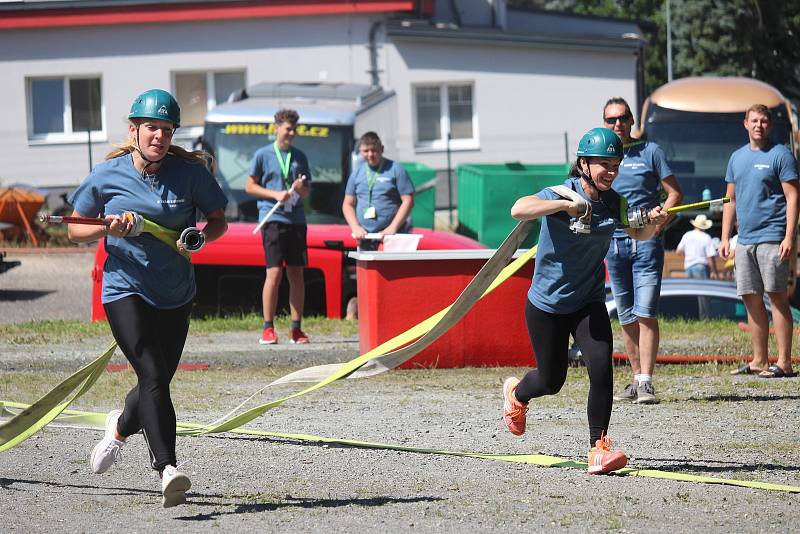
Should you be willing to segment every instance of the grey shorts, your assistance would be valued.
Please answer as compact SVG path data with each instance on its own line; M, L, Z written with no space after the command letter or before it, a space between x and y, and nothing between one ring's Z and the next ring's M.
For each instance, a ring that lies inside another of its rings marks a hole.
M762 243L751 245L737 244L735 251L735 275L738 295L757 294L784 292L788 291L789 273L789 260L779 261L779 243Z

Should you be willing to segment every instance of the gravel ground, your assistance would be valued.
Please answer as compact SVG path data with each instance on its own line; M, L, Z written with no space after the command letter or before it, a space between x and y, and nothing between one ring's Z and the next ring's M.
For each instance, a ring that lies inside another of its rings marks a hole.
M85 461L101 432L49 427L11 451L0 454L0 517L7 532L155 531L192 532L214 528L216 532L283 531L492 531L524 528L533 531L596 532L792 532L800 519L797 494L632 477L590 477L583 470L550 468L496 461L230 435L178 439L179 458L193 482L188 505L162 510L157 476L147 468L147 454L141 435L132 437L121 462L105 475L91 475ZM544 453L583 461L586 452L585 401L587 382L584 369L573 369L562 393L532 403L526 435L519 439L506 432L499 417L501 381L510 373L520 375L524 369L398 370L366 380L343 381L274 410L248 425L253 428L452 450L499 453ZM655 406L614 405L611 431L617 445L629 454L632 466L800 486L798 379L776 380L724 376L719 369L707 367L660 368L658 387L664 402ZM210 363L209 372L178 372L172 387L179 420L209 422L275 376L303 366L349 359L358 354L356 339L316 339L310 346L259 347L252 332L234 332L193 338L188 342L184 361ZM16 321L18 317L41 317L43 307L68 313L48 318L73 318L75 304L88 299L90 254L74 254L35 260L22 256L23 266L0 276L0 322ZM36 397L7 399L10 382L36 381L31 390L51 385L99 354L109 339L94 339L87 342L44 347L0 344L1 399L29 401ZM130 372L106 374L76 408L103 411L113 408L131 382ZM264 393L260 403L295 390L295 385ZM51 283L44 297L32 290L39 276ZM17 299L6 303L10 291Z

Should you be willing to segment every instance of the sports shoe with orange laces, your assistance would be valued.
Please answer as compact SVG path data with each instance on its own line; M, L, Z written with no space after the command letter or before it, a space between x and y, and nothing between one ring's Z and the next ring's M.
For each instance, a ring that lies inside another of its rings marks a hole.
M278 340L277 336L273 327L264 328L261 338L259 340L259 344L276 344Z
M604 474L621 469L626 466L628 458L622 451L611 451L611 440L605 435L595 442L595 446L590 451L588 457L588 474Z
M290 343L303 344L309 343L309 337L299 328L292 328L290 334Z
M516 399L515 393L516 388L520 381L514 377L508 377L504 383L503 390L504 402L502 412L504 421L509 431L513 434L519 436L524 434L526 425L526 417L528 405L522 403Z

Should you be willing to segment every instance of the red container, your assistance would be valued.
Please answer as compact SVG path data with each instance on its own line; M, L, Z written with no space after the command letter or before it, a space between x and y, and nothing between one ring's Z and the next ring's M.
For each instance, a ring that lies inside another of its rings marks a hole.
M414 326L453 303L494 251L419 251L412 253L364 252L351 254L357 261L357 272L360 350L362 354ZM475 305L462 319L432 345L404 364L401 368L429 367L440 368L495 366L536 366L524 318L524 309L534 264L531 260L514 275Z

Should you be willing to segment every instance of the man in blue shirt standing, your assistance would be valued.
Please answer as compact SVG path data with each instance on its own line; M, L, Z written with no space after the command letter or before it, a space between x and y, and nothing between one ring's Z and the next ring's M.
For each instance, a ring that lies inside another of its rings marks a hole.
M363 248L363 238L369 233L394 234L408 229L408 219L414 204L414 187L406 170L398 163L383 157L383 146L379 137L375 132L367 132L359 139L359 151L364 163L353 171L347 182L342 208L343 214L355 238Z
M284 262L289 283L289 298L292 323L290 338L291 343L308 343L309 339L301 328L305 296L303 271L308 262L306 240L307 228L303 204L300 199L309 196L311 175L307 158L303 152L292 146L299 118L297 111L282 108L274 116L276 139L274 143L258 150L253 157L245 188L246 193L258 198L259 221L266 217L277 203L283 204L273 212L262 229L262 239L265 252L267 274L262 293L264 327L259 344L276 344L278 339L273 324Z
M766 106L758 104L750 107L745 114L744 126L748 133L749 143L734 152L730 158L725 179L727 183L726 195L732 200L724 207L721 240L719 248L720 256L727 259L731 253L729 240L734 221L738 222L739 231L735 251L735 272L738 294L742 297L747 311L753 354L751 362L732 371L732 374L757 374L765 378L780 378L794 376L791 360L793 322L789 303L790 257L797 252L794 246L798 215L798 173L795 159L785 146L772 143L769 138L772 121L771 112ZM765 291L770 301L778 351L777 365L768 366L768 319L763 297Z
M620 393L614 396L615 400L628 400L638 404L653 404L658 402L652 382L660 334L657 316L665 249L660 234L669 219L657 225L653 237L643 241L633 241L620 226L615 232L606 259L626 350L634 376L632 382ZM603 111L604 126L614 131L623 142L624 156L613 189L628 201L630 207L651 209L660 204L662 188L666 193L663 207L665 211L681 202L682 194L679 184L668 165L663 151L656 143L631 138L633 115L626 101L619 97L608 100Z

